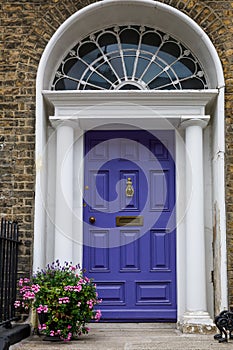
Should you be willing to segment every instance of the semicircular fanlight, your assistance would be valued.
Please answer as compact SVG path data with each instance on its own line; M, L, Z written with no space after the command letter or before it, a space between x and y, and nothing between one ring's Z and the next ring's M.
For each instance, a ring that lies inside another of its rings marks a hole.
M161 90L204 89L208 88L204 72L196 57L191 52L191 51L180 42L167 34L155 29L147 27L132 25L127 26L113 27L94 33L77 44L73 47L62 61L56 72L51 88L53 90Z

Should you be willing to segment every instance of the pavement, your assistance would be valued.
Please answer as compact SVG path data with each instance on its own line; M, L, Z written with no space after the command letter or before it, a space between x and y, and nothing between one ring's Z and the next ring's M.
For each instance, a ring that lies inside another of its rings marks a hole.
M78 340L74 340L70 342L52 342L44 341L42 336L34 335L14 345L10 346L10 350L81 350L85 349L92 350L150 350L154 349L161 350L233 350L233 340L229 340L228 343L220 343L213 338L213 335L184 334L177 330L175 324L133 323L99 323L90 325L91 329L88 335L81 336Z

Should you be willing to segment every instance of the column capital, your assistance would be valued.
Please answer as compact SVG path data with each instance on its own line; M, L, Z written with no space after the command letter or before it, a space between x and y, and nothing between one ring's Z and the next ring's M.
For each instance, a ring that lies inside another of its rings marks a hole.
M56 129L59 127L66 126L73 128L75 130L80 130L79 122L77 118L70 117L66 116L62 117L62 118L54 116L50 116L49 119L50 122L52 126Z
M191 126L199 126L203 129L207 126L210 119L210 116L206 115L204 116L198 116L195 118L191 118L187 116L188 117L182 117L181 120L180 127L184 129Z

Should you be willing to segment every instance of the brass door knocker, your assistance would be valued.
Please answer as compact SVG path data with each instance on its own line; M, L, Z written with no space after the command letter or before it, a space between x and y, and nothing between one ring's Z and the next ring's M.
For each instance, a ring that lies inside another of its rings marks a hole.
M134 189L133 187L131 178L128 178L126 183L127 187L126 185L126 189L125 193L126 191L126 196L129 197L133 197L134 193Z

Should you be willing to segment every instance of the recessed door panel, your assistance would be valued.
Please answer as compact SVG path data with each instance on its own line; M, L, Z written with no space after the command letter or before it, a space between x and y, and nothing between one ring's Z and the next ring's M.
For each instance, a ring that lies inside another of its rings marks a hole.
M91 211L96 210L107 211L109 208L109 172L107 171L101 171L91 170L89 173L89 182L90 184L87 189L89 192L89 201L90 209ZM93 188L95 189L93 192Z
M139 231L135 230L121 230L120 235L121 235L120 250L120 260L121 264L120 269L121 272L125 272L140 271L140 261L139 240Z
M90 262L90 271L93 272L108 272L109 270L109 262L110 258L109 256L110 250L108 249L109 243L109 232L105 230L90 230Z
M103 282L99 281L98 284L98 294L100 299L102 299L102 303L101 303L103 306L108 305L114 306L118 305L122 305L125 304L125 282L115 281Z
M153 271L164 270L168 270L171 268L170 265L170 254L169 254L171 247L172 241L171 243L172 235L171 236L168 230L157 229L159 230L151 230L150 252L151 254L151 270Z
M150 204L150 209L154 211L160 211L169 210L169 172L170 171L161 169L159 170L152 170L150 173L150 200L151 206Z
M167 305L172 303L171 298L171 285L170 281L156 281L150 282L138 282L136 283L137 295L137 304L142 304L153 305L151 304L160 305Z

